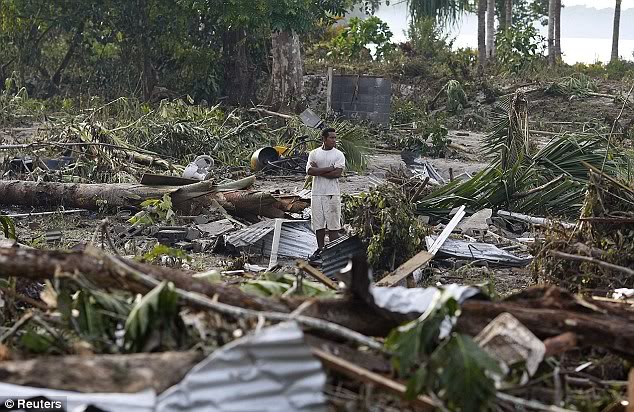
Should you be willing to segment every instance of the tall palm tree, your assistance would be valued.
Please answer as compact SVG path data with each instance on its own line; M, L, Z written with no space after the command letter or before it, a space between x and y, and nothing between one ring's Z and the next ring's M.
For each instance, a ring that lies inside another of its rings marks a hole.
M619 57L619 38L620 24L621 6L622 0L616 0L614 17L613 32L612 48L611 55L611 62L618 61Z
M458 21L463 12L472 10L474 0L408 0L410 14L413 20L431 17L441 24L452 24ZM487 6L487 0L476 0L478 7L478 57L480 66L484 66L486 59L486 34L485 18Z
M512 0L505 0L505 26L508 30L512 27L513 17L512 19L513 13L513 4Z
M555 18L554 16L555 22L554 21L555 33L554 38L555 44L555 61L557 62L561 60L561 18L562 0L556 0L555 7Z
M490 59L495 56L495 10L496 0L488 0L487 8L486 47L487 58Z
M484 67L486 63L486 18L487 0L478 0L477 18L478 24L478 62L480 68Z
M556 60L555 43L554 39L555 33L555 18L556 0L549 0L548 26L548 62L551 67L555 65Z

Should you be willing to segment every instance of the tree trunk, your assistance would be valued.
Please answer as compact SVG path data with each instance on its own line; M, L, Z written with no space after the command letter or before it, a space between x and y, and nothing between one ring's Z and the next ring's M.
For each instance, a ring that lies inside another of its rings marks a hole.
M288 31L276 31L272 33L272 58L271 85L269 101L272 109L279 112L297 112L302 109L303 99L303 63L301 53L299 37L296 32Z
M273 218L283 218L286 211L292 211L307 204L303 202L295 202L280 200L265 192L235 190L219 193L211 180L179 187L162 186L156 187L137 184L83 184L23 181L0 181L0 204L15 205L80 208L97 210L101 207L139 206L146 199L160 199L166 194L170 194L174 209L188 215L196 215L218 203L231 213L246 218L261 216Z
M487 55L487 59L492 59L495 55L495 10L496 0L488 0L487 11L486 45Z
M555 62L557 63L561 61L561 13L562 5L561 0L556 0L555 11L555 26L554 24L555 30L554 38L555 44Z
M513 14L512 0L505 0L505 27L508 29L512 28L513 20L512 18Z
M154 68L151 61L151 51L149 39L150 32L149 21L149 6L146 0L137 0L139 21L138 30L139 28L138 39L138 55L142 81L142 89L143 99L147 101L151 99L154 88L158 82L156 70Z
M61 356L44 356L29 360L0 362L0 374L2 382L17 385L90 393L133 393L152 388L155 392L160 393L180 382L189 370L204 357L201 352L181 352L146 353L119 355Z
M120 276L115 269L104 260L80 251L73 251L67 252L46 250L15 248L0 248L0 277L7 277L14 276L34 280L51 279L58 273L81 273L89 280L100 288L122 290L134 293L147 293L150 289L146 285ZM238 288L222 283L213 283L192 277L192 273L172 268L140 263L130 260L125 260L128 265L158 280L171 282L178 288L198 293L210 297L218 296L219 301L231 305L258 310L288 311L286 306L276 301L248 294Z
M487 0L478 0L478 8L477 12L478 22L478 53L479 67L482 68L486 65L486 55L487 57L486 48L486 18Z
M616 0L614 17L612 46L611 57L610 61L615 62L619 60L619 40L620 24L621 6L622 0Z
M230 105L238 105L245 106L252 105L255 100L255 74L252 66L251 57L247 45L247 34L244 29L238 28L224 31L222 35L223 45L224 87L223 94L226 98L225 102Z
M567 332L574 333L578 339L579 346L601 347L627 357L634 357L634 315L625 304L596 301L582 302L583 298L576 298L561 288L552 287L534 287L500 301L469 299L461 305L461 315L456 326L458 331L474 335L478 333L495 317L506 312L510 313L541 339L557 336ZM144 284L121 275L107 259L99 258L88 253L14 248L0 248L0 277L12 276L34 280L51 279L60 273L82 273L94 284L101 288L124 290L134 293L146 293L150 289ZM367 335L384 337L390 330L408 320L416 319L420 314L401 315L387 312L364 300L370 295L368 290L369 278L366 271L365 284L355 283L355 270L353 265L353 278L348 295L340 299L320 299L308 298L313 301L301 314L330 321ZM127 261L128 265L160 281L170 281L178 288L216 298L219 302L250 309L288 313L303 304L307 299L269 299L247 294L237 287L219 283L214 284L192 277L190 273L175 269Z
M59 86L61 81L61 75L68 65L77 47L80 43L83 36L84 22L81 22L78 26L74 35L71 41L68 49L60 65L52 77L52 82L55 86Z
M554 35L555 37L555 18L556 0L549 0L548 30L548 63L552 68L555 64L556 58Z

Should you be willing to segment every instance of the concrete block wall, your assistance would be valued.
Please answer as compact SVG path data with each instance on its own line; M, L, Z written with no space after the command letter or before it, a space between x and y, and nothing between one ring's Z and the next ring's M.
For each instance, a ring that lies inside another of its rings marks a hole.
M389 118L391 107L391 97L392 89L391 80L386 78L371 76L341 75L333 75L330 88L331 92L329 97L331 110L338 113L347 118L369 120L378 123L385 124L389 124Z

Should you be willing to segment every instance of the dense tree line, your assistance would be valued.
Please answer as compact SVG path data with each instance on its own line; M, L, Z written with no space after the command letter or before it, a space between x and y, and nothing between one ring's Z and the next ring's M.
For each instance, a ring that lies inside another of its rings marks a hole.
M299 36L309 31L318 23L344 13L352 4L347 0L98 0L86 2L82 0L0 0L0 79L12 78L15 84L25 85L43 96L50 96L72 88L76 92L121 95L137 95L148 100L158 93L189 94L197 100L223 100L231 104L248 104L256 100L256 87L262 79L271 80L266 99L275 107L294 108L302 94L301 83L302 64Z

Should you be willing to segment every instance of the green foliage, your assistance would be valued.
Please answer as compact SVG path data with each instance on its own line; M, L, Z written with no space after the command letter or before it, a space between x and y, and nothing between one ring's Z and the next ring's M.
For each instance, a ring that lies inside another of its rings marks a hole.
M565 96L573 96L585 97L592 93L597 93L597 85L595 81L583 73L579 73L561 79L557 82L550 85L546 88L546 93Z
M425 114L420 110L415 109L410 106L406 106L406 110L410 111L405 113L402 118L415 118L415 128L413 132L393 133L388 136L388 143L397 148L412 151L433 157L444 157L447 149L451 141L448 137L448 131L441 116L437 116Z
M343 152L346 158L346 169L360 172L365 170L367 166L367 141L369 140L368 131L360 125L346 120L336 120L328 124L328 127L335 128L337 135L337 148ZM310 137L312 142L311 148L317 148L321 143L321 131L316 129L310 128L300 123L297 118L292 125L299 130L300 135L306 135Z
M346 58L351 60L366 59L370 56L370 51L367 46L373 43L376 47L375 60L380 61L388 57L394 49L394 45L390 41L393 33L389 30L389 26L376 16L372 16L363 20L356 17L351 18L347 27L342 30L336 37L332 39L329 45L330 50L329 55L338 58Z
M447 55L451 51L452 43L442 29L433 18L426 18L411 21L407 33L410 44L414 53L427 58L436 58Z
M26 332L20 338L20 345L28 351L37 354L41 354L48 353L51 349L53 345L53 338L44 330L40 328L33 327L29 327Z
M2 227L3 232L5 237L9 239L16 239L16 236L15 225L13 221L10 217L2 215L0 215L0 224Z
M447 95L447 108L448 112L453 114L462 112L468 103L467 95L459 82L455 80L449 80L445 86L446 91Z
M72 296L71 306L65 306L64 300L70 296L64 296L65 291L62 291L58 300L58 304L66 319L71 320L75 330L80 338L90 343L96 350L110 352L115 350L117 337L115 332L130 311L130 305L120 297L97 290L82 289ZM78 316L67 313L65 308L72 307Z
M171 349L176 349L180 347L187 337L178 309L178 296L172 283L163 282L136 302L125 322L125 333L124 337L125 347L129 352L135 352Z
M390 114L390 123L393 125L401 125L409 123L424 121L428 119L426 108L427 103L423 101L418 101L407 98L392 98L392 108Z
M181 249L172 248L163 244L157 244L150 251L146 253L141 256L140 261L150 263L159 263L164 256L170 259L177 262L184 261L188 261L192 259L186 252Z
M432 18L437 21L444 24L452 24L459 20L463 11L471 10L472 5L469 0L409 0L409 9L413 20Z
M437 291L427 311L418 319L393 330L386 340L386 348L394 353L393 364L400 377L407 379L407 395L411 400L418 395L430 392L435 394L444 401L449 410L472 411L488 410L492 405L496 391L493 380L489 377L489 373L501 374L498 364L468 336L454 333L447 336L445 329L451 326L452 319L459 315L459 304L446 292Z
M423 247L423 241L426 231L416 218L404 194L392 184L386 184L373 189L368 193L363 193L357 196L343 195L343 212L345 221L350 223L354 231L368 247L368 258L371 265L376 269L392 270L419 252Z
M514 24L512 28L504 30L498 33L496 37L496 58L503 68L509 72L515 74L531 69L534 63L540 60L543 55L545 38L541 36L533 24L522 25Z
M297 281L296 277L288 274L270 273L266 273L263 279L248 281L241 285L241 289L248 293L265 297L280 296L288 292ZM335 295L334 291L330 290L320 283L309 281L305 279L301 281L301 286L294 289L294 294L302 296L327 298Z
M152 225L156 223L160 223L173 224L175 215L172 206L170 195L166 193L161 200L155 199L148 199L141 203L142 210L129 219L128 222L132 224L143 225Z
M19 125L39 120L41 118L45 108L43 103L37 100L30 98L25 87L17 87L17 83L15 77L11 77L4 80L5 86L0 95L0 126L4 126ZM0 78L0 82L2 82L3 78Z
M630 170L631 161L626 154L609 144L608 139L601 134L589 135L561 134L553 139L539 151L532 150L526 101L520 98L500 100L505 114L485 140L487 152L496 156L491 166L463 182L455 181L434 191L417 205L418 212L425 214L442 214L456 206L465 205L473 210L479 210L487 207L498 208L536 215L577 217L582 204L588 181L588 169L580 162L584 161L611 176L617 176L624 170Z

